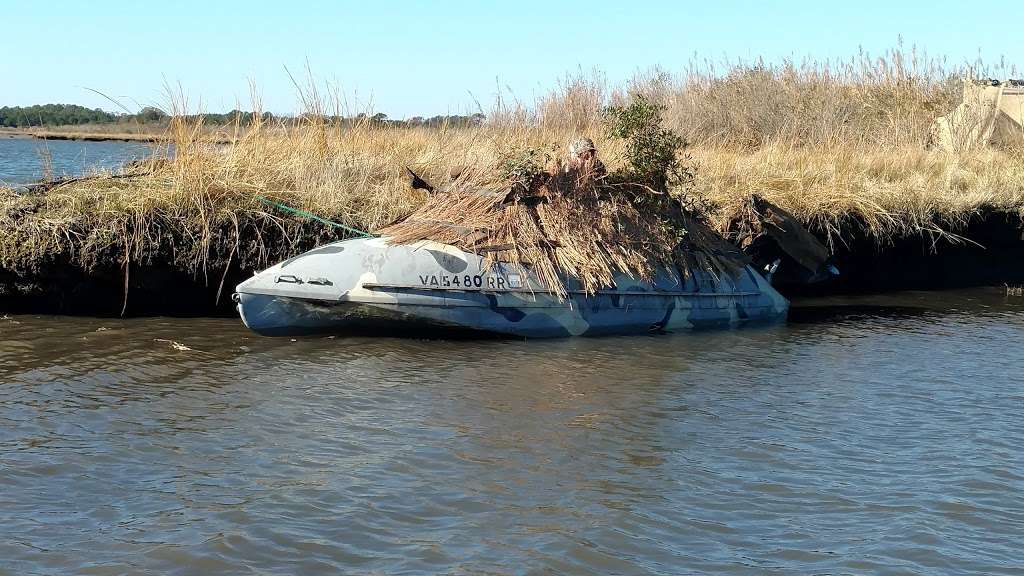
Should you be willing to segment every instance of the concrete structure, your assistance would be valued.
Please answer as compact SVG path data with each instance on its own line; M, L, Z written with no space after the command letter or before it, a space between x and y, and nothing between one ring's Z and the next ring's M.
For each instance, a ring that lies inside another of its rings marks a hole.
M952 151L965 151L976 147L1022 140L1024 136L1024 81L1010 80L1005 82L965 80L962 101L951 113L936 120L932 130L932 145L940 149Z

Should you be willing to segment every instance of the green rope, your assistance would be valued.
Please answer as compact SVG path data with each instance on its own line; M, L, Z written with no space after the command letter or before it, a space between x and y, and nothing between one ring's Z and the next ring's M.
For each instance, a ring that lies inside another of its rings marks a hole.
M376 235L326 219L317 216L308 212L290 207L281 203L276 202L262 196L256 196L257 199L266 204L287 212L291 213L342 229L346 231L362 237L371 238L376 237Z

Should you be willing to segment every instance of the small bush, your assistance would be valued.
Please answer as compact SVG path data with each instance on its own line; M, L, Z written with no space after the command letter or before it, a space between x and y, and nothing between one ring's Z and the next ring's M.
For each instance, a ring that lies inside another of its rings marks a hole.
M520 151L506 152L501 155L498 165L498 176L500 180L509 183L516 192L523 194L533 192L549 178L545 168L552 162L552 155L550 151L543 148L530 148Z
M608 136L625 140L625 166L611 176L610 181L616 183L638 185L657 193L666 193L673 188L684 192L692 186L696 175L695 168L688 164L689 156L680 157L680 153L686 146L685 139L663 125L663 113L666 107L652 102L642 95L634 94L627 105L607 107L604 112L605 126Z

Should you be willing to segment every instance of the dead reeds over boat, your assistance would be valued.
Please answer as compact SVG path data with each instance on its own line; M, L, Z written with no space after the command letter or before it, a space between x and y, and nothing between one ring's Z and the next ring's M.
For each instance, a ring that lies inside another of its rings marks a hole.
M467 190L445 192L431 197L422 207L407 218L380 231L393 244L407 244L428 240L453 245L467 252L480 254L490 263L503 262L532 270L547 289L565 295L568 280L579 284L579 289L589 293L612 286L615 273L622 273L644 281L651 280L659 267L672 271L681 283L698 269L715 276L737 272L747 261L744 255L698 219L679 207L671 214L639 210L624 194L609 190L601 197L592 196L552 195L548 201L533 206L505 202L506 193Z
M656 266L672 266L674 249L678 241L670 237L669 229L653 214L644 215L618 194L610 194L601 199L591 196L574 197L551 192L546 201L532 206L519 202L507 202L507 192L467 190L445 192L434 196L409 217L380 231L391 243L404 244L427 240L453 245L465 251L479 253L490 263L503 262L531 270L548 290L565 295L567 277L577 281L581 290L592 292L612 285L614 276L618 271L644 280L651 280Z

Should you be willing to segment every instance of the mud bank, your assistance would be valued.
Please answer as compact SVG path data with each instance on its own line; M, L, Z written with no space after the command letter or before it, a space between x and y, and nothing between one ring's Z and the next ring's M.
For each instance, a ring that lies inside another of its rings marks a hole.
M106 141L125 141L156 142L160 140L161 136L138 134L104 134L82 133L35 133L31 134L32 138L47 140L62 140L85 141L97 142Z
M44 140L65 140L98 142L103 141L116 141L157 142L164 138L162 134L154 133L116 132L67 131L59 130L54 131L38 129L0 129L0 138L24 138Z
M842 231L842 242L834 241L832 262L841 274L821 283L803 284L784 274L788 263L783 261L775 283L786 296L870 293L904 290L936 290L980 286L1024 283L1024 222L1019 214L986 209L974 215L955 233L964 240L954 241L947 237L910 236L880 243L863 225L852 219ZM203 271L187 271L158 256L143 264L97 266L87 271L67 261L46 262L33 272L0 270L0 312L109 316L223 316L235 314L231 295L236 284L266 266L263 262L256 263L252 258L237 258L226 268L212 264ZM288 236L304 238L296 243L279 242L274 254L265 254L263 261L272 263L345 236L330 228L300 224L309 233L297 235L291 229ZM823 241L828 241L822 231L811 231Z
M234 243L233 226L225 225L216 230L204 266L192 266L193 256L183 259L175 247L184 245L185 239L164 231L164 240L140 261L130 261L126 267L122 252L115 250L105 252L87 269L65 255L38 263L30 270L12 270L0 268L0 313L26 313L107 316L225 316L234 314L231 296L236 285L259 270L288 257L345 237L337 229L314 222L297 221L273 224L261 221L239 223L241 242Z
M896 238L882 242L868 233L866 226L856 221L849 223L842 231L842 241L833 241L831 261L841 274L823 282L807 284L776 282L786 296L874 293L904 290L935 290L1022 283L1024 279L1024 221L1019 213L985 209L969 217L963 226L951 231L960 239L943 236L915 236ZM827 239L821 231L812 231L824 243Z

